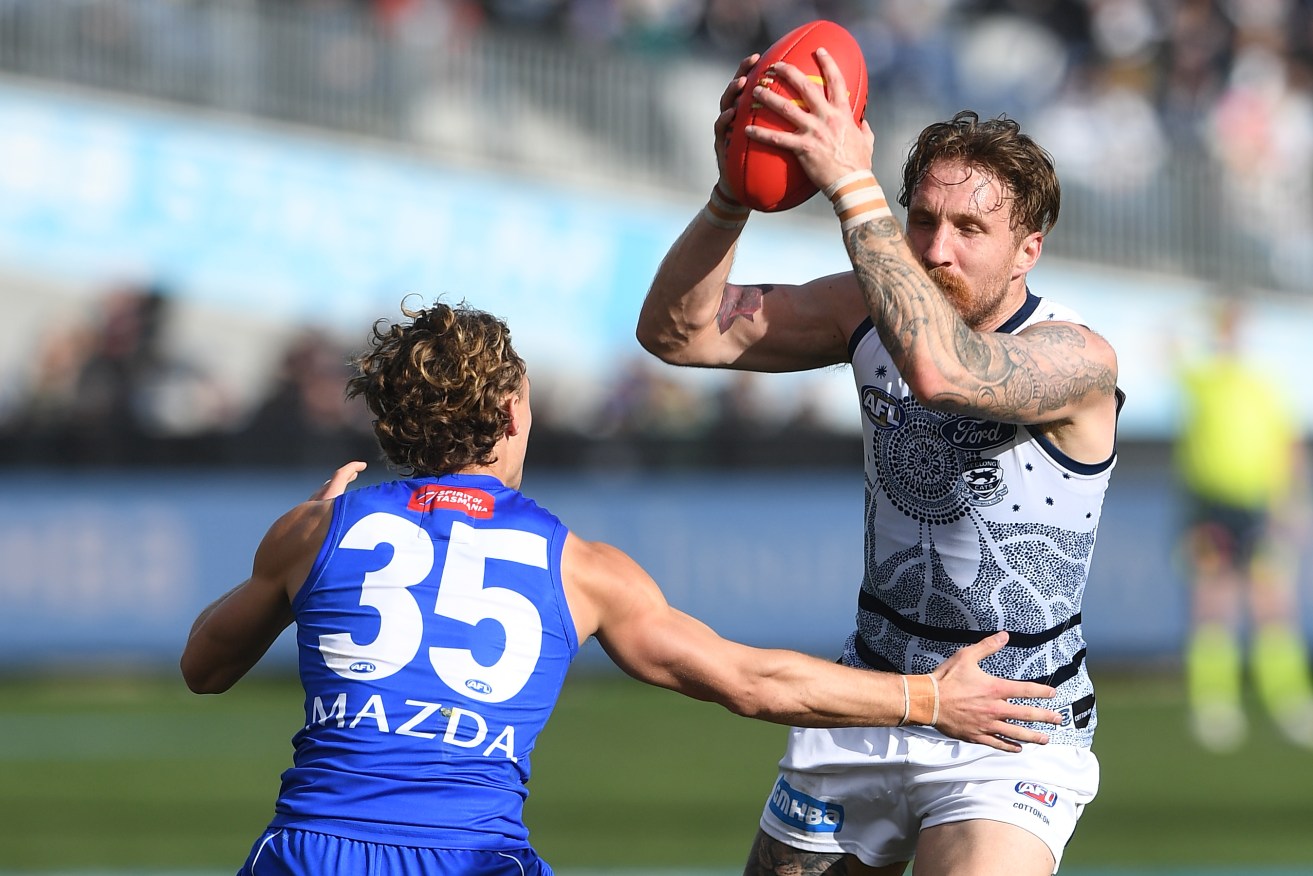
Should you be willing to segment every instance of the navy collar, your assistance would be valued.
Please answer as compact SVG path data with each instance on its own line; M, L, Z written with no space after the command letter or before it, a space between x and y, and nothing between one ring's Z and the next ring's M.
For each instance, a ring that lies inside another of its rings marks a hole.
M1040 298L1032 293L1027 286L1025 300L1021 306L1010 318L993 331L1001 333L1013 333L1032 315L1040 303Z
M1033 294L1027 286L1026 299L1018 310L1006 321L994 331L1002 333L1013 333L1033 314L1040 303L1041 299ZM848 344L849 361L851 361L861 340L874 328L873 321L868 315L854 331L850 337Z

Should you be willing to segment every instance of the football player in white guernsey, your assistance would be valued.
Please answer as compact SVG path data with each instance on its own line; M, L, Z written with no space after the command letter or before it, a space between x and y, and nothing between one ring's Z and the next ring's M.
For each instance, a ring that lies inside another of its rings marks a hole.
M438 303L392 326L380 323L349 384L375 415L375 432L390 463L407 477L346 491L364 463L351 463L271 526L255 555L251 577L200 612L180 659L184 679L198 693L225 692L251 669L286 627L295 624L306 716L268 828L253 846L241 876L420 872L434 876L546 876L553 871L530 848L522 813L534 740L555 705L569 662L591 635L630 676L762 720L811 726L921 724L1004 751L1045 740L1060 715L1040 704L1053 687L990 677L976 665L1008 641L1002 632L927 673L879 676L801 653L737 645L667 603L649 575L618 548L585 540L519 491L532 419L529 380L503 321L480 311ZM1007 740L1008 721L1041 722Z
M1046 747L1027 745L1015 754L949 739L927 728L793 729L744 874L900 874L914 856L918 876L965 873L1022 876L1054 873L1081 812L1097 791L1099 768L1090 748L1096 717L1080 622L1081 601L1114 449L1119 393L1115 351L1070 309L1032 294L1026 280L1060 211L1060 187L1050 157L1011 120L964 113L924 129L904 164L900 203L907 208L907 231L898 224L871 169L874 137L867 122L854 122L838 66L820 50L821 83L782 62L775 73L803 98L795 103L758 86L753 96L788 121L795 130L746 129L750 139L789 151L834 206L853 270L798 285L730 283L736 247L750 214L721 179L706 206L671 247L654 278L638 319L637 337L646 349L670 364L775 372L851 364L861 407L866 483L865 568L853 631L842 651L847 665L904 673L926 670L998 629L1011 631L1010 644L986 663L996 674L1054 684L1064 721ZM724 169L724 144L755 55L745 59L723 94L715 128L718 163ZM799 816L814 809L826 814L819 820Z

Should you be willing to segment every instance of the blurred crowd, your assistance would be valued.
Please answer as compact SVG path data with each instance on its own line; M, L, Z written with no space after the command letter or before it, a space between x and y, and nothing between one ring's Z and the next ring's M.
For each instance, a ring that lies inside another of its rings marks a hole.
M1058 159L1065 185L1149 215L1134 233L1162 238L1162 249L1171 249L1172 231L1156 232L1153 225L1189 226L1182 236L1205 248L1240 237L1222 261L1254 252L1278 288L1301 290L1313 263L1305 242L1313 231L1313 0L793 0L260 0L269 6L306 8L348 42L352 16L369 15L383 32L439 52L479 31L515 33L594 51L713 59L728 66L806 21L825 17L848 26L863 47L869 70L872 117L893 107L930 107L945 117L962 108L1017 117ZM347 70L384 79L396 75L383 58L363 59L365 44L340 52L356 64L325 60L325 76L342 77ZM1217 168L1218 177L1199 177L1195 189L1221 188L1183 210L1180 188L1162 189L1165 170L1179 173L1195 168ZM885 142L903 142L915 132L884 128Z
M573 0L0 0L0 67L332 128L346 128L484 157L492 154L549 165L572 149L516 149L494 141L505 113L542 112L570 129L560 136L593 138L663 175L662 185L703 186L703 176L687 172L686 150L705 143L704 127L688 132L682 106L664 106L635 64L697 59L730 68L802 22L824 17L847 25L863 47L872 85L868 113L877 124L877 171L884 176L900 156L886 145L910 142L929 112L944 119L963 108L1015 117L1056 157L1068 194L1053 252L1077 259L1110 261L1304 294L1313 257L1313 74L1313 0ZM468 51L476 36L493 34L553 52L516 55L504 42L474 58ZM557 62L607 56L634 62L624 67L563 65L556 80L546 76ZM643 104L642 116L616 115L617 105ZM540 118L533 134L548 136Z
M185 305L167 287L127 285L111 289L83 308L83 319L55 320L45 333L33 339L26 374L13 375L0 414L0 459L7 466L60 468L109 467L243 467L284 466L334 467L349 459L380 460L367 408L343 395L354 348L341 338L311 325L291 334L276 355L276 366L253 394L244 392L178 340L176 313ZM702 389L680 382L654 359L636 356L589 404L566 411L552 401L569 393L546 376L535 389L534 466L553 468L676 468L712 464L729 468L845 464L861 457L856 434L830 428L817 417L814 398L804 394L787 407L762 399L755 374L731 376L724 384Z
M84 310L84 318L57 322L42 336L35 338L28 373L10 393L10 401L0 412L0 443L7 464L55 467L165 465L287 464L328 462L365 453L374 458L364 411L342 399L348 356L328 334L309 329L294 336L282 354L279 365L253 404L242 405L231 383L174 342L172 318L177 301L165 287L127 285L110 290Z
M1065 188L1134 193L1157 184L1164 170L1206 162L1226 169L1219 185L1201 187L1198 204L1161 197L1145 203L1174 206L1144 236L1225 214L1227 237L1251 237L1302 290L1313 263L1313 0L712 0L75 0L84 13L77 45L116 45L122 52L86 54L97 82L114 80L114 58L128 71L135 56L164 50L174 62L167 81L181 83L189 70L207 90L205 53L241 48L240 27L218 40L202 39L198 11L245 7L316 23L314 51L290 51L301 37L283 33L277 58L313 58L318 76L347 92L387 93L360 83L397 76L378 40L361 38L362 28L436 53L481 31L521 35L587 51L712 59L727 66L805 21L825 17L846 25L861 42L870 71L872 116L894 102L1017 116L1058 159ZM0 442L7 461L50 465L336 463L345 455L374 457L367 415L340 396L350 350L324 332L308 329L290 340L276 369L254 401L231 391L224 379L168 342L171 308L180 297L163 288L129 288L104 295L85 324L58 326L31 353L31 373L5 391L0 410ZM722 464L849 460L826 443L854 440L827 427L802 403L794 410L763 409L751 377L700 390L669 380L655 364L641 358L620 373L585 415L552 411L546 392L536 452L548 462L664 465L713 460ZM52 0L0 0L0 33L36 34ZM15 55L1 60L7 69L36 69L42 59ZM1081 229L1080 216L1064 203L1063 229Z
M547 35L575 43L736 59L762 49L796 25L818 18L834 19L852 31L865 50L874 102L882 96L954 108L1001 102L1017 117L1057 103L1075 111L1103 104L1084 133L1095 142L1134 129L1141 144L1154 140L1219 150L1227 160L1248 163L1259 149L1285 153L1309 149L1310 64L1313 60L1313 3L1308 0L887 0L877 3L852 0L391 0L273 0L279 3L295 2L325 12L363 5L390 29L432 28L459 35L481 27Z
M123 50L97 53L98 76L113 80L104 58L123 59L169 47L181 79L184 65L206 72L206 53L241 50L241 34L215 40L199 31L215 28L215 18L200 12L237 7L262 12L261 21L290 19L307 28L285 40L316 41L317 78L344 91L379 96L390 89L370 80L395 78L388 45L372 39L379 34L432 51L464 43L477 32L516 33L575 48L713 58L728 63L763 48L796 25L822 17L848 26L863 47L869 69L873 112L882 101L932 105L950 113L962 108L1004 109L1015 118L1040 120L1052 149L1079 163L1076 173L1118 175L1132 154L1136 173L1145 173L1172 148L1201 150L1243 173L1279 164L1287 178L1307 187L1313 150L1313 0L829 0L186 0L78 0L80 43ZM0 25L36 17L48 0L0 0Z
M891 0L875 3L852 0L487 0L474 5L486 26L555 31L567 40L655 50L710 53L732 59L760 50L798 23L825 17L847 25L863 47L870 74L872 113L879 114L881 101L937 107L946 115L965 107L1019 118L1060 161L1064 183L1109 193L1142 191L1169 165L1200 159L1219 165L1228 189L1220 202L1241 228L1252 228L1274 250L1275 272L1307 276L1306 240L1313 229L1313 3L1308 0ZM394 0L383 5L401 19L441 0Z

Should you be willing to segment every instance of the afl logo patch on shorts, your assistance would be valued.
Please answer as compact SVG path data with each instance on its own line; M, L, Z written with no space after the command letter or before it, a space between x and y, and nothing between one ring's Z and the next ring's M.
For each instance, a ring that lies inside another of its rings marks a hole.
M817 799L792 788L784 779L780 777L769 801L769 809L781 821L798 830L811 833L836 833L842 829L844 814L842 805Z
M1016 792L1047 807L1053 807L1058 799L1058 794L1037 783L1029 781L1021 781L1016 784L1015 788Z

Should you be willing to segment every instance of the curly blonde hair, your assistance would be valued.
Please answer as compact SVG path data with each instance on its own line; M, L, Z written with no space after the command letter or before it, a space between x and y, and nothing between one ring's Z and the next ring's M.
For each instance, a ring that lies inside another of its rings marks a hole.
M438 476L495 461L494 446L507 432L510 417L503 402L521 389L526 364L512 348L509 327L499 318L461 303L454 308L438 301L430 307L413 311L402 304L402 314L409 322L393 323L380 319L373 327L369 348L352 361L358 372L347 383L347 397L362 396L374 417L374 430L382 451L394 467L407 474Z
M1056 223L1060 209L1061 190L1052 157L1030 137L1021 132L1018 122L1003 116L982 120L974 111L961 111L948 121L932 124L924 129L910 151L903 170L902 187L897 201L905 208L909 205L911 195L929 173L932 165L938 160L955 160L992 175L1006 186L1012 200L1011 227L1015 231L1048 233Z

